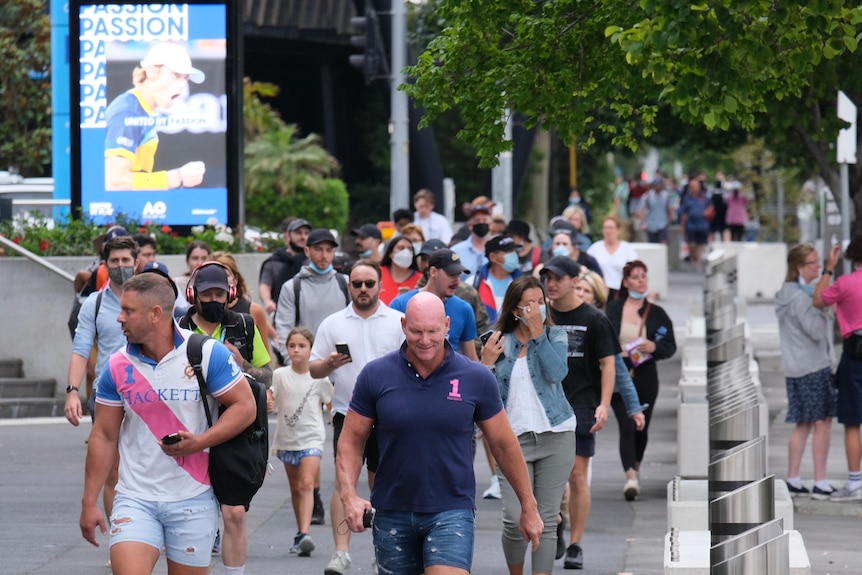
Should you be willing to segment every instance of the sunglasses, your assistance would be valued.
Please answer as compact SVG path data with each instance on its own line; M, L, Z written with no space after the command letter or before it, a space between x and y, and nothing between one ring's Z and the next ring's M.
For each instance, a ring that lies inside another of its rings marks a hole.
M350 282L354 289L360 289L363 285L368 289L373 288L377 284L377 280L355 280Z

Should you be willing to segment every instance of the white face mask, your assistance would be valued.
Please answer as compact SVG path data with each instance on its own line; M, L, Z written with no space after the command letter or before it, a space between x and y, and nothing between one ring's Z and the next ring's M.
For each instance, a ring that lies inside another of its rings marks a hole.
M413 262L413 255L410 249L404 249L394 254L393 254L391 258L393 263L398 266L404 268L409 268Z

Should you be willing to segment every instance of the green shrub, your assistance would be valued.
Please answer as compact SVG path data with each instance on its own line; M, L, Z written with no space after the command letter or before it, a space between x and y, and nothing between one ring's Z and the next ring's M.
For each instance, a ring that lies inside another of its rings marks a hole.
M250 197L246 197L246 212L249 224L266 229L276 229L287 216L297 216L308 220L314 228L321 227L336 229L340 232L346 228L349 214L349 196L344 182L340 179L328 178L324 180L323 190L316 194L300 187L293 194L281 196L276 189L260 190Z

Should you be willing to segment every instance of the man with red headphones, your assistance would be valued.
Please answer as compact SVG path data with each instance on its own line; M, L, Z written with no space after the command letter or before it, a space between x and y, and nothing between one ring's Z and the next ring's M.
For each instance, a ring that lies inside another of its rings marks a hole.
M217 261L209 261L200 265L192 274L186 290L186 298L190 305L188 312L179 322L180 327L208 335L220 341L232 352L237 363L243 370L268 388L271 384L272 376L269 354L251 316L228 309L228 305L236 297L236 288L231 281L231 272L227 267ZM222 554L226 575L243 575L247 550L247 535L245 525L246 506L221 505L224 527Z

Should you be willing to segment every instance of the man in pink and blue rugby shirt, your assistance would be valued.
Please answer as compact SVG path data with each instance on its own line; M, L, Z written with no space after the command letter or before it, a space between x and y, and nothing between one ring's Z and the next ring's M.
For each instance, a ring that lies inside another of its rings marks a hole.
M175 296L168 279L157 274L143 274L125 282L118 319L129 345L113 354L98 380L96 401L99 413L89 438L80 526L84 539L97 546L95 527L107 534L105 519L97 504L98 492L111 466L116 448L120 454L119 477L110 528L111 566L115 574L139 573L142 564L151 572L165 546L169 575L207 575L218 522L218 506L208 476L208 449L237 435L254 420L257 406L241 370L226 347L213 339L204 345L202 365L208 388L217 402L227 407L212 427L208 428L198 383L187 358L186 343L191 332L177 328L172 313Z

